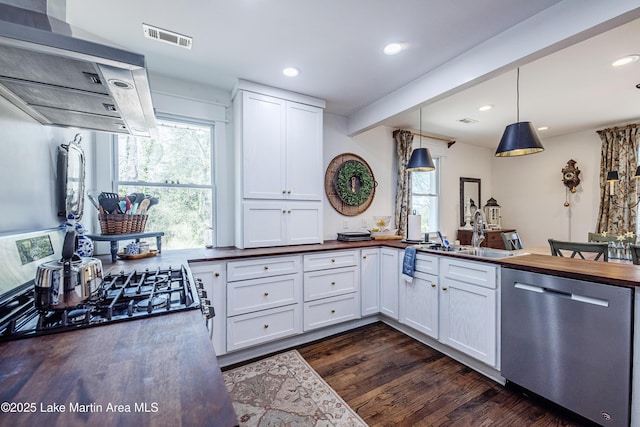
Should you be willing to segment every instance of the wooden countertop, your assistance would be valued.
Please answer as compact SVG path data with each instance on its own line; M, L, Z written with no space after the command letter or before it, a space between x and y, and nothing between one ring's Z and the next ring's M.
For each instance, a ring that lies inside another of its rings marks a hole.
M409 244L394 240L377 240L358 242L340 242L334 240L319 244L249 249L238 249L234 247L226 247L207 249L190 249L186 250L166 251L156 257L132 261L119 260L112 264L108 258L103 258L103 265L106 272L112 269L116 271L159 266L187 264L202 262L227 261L235 259L270 256L300 254L319 251L365 248L370 247L388 247L403 249ZM621 286L640 286L640 265L613 262L589 261L544 255L548 249L540 250L533 248L529 249L525 248L522 252L531 252L530 254L498 259L480 259L476 257L437 252L436 255L458 257L497 264L507 267L521 269L548 274Z
M238 424L229 399L215 354L199 309L183 312L15 341L0 344L0 402L9 402L19 406L13 409L22 409L26 403L33 412L9 413L2 411L0 424L16 426L126 426L170 425L175 426L233 426ZM43 412L63 407L65 412Z

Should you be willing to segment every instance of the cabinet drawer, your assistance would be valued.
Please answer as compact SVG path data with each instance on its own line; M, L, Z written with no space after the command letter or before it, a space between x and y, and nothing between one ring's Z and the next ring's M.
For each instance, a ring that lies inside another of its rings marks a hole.
M227 265L227 280L228 282L287 274L300 272L301 262L300 256L295 256L291 257L276 257L262 258L240 261L229 262Z
M429 274L433 274L437 275L439 270L438 264L439 257L435 256L426 255L418 253L416 257L415 266L415 270L421 272Z
M260 344L281 338L297 334L301 332L301 316L299 303L292 305L233 317L227 319L227 350L231 351Z
M357 291L358 289L358 272L356 267L345 267L347 268L334 269L326 271L321 271L304 273L304 301L309 301L330 296L334 296Z
M304 267L304 271L311 271L350 266L354 266L358 265L358 251L346 250L348 251L339 251L315 253L308 255L304 255L303 265Z
M467 283L492 289L496 289L497 285L497 267L491 264L478 262L459 260L443 257L441 263L441 276Z
M293 274L291 275L277 276L266 278L255 279L229 283L227 290L227 304L228 316L233 316L256 311L282 306L299 302L302 285L302 274Z
M360 309L358 293L353 293L306 303L304 303L304 330L306 331L354 319L359 318Z

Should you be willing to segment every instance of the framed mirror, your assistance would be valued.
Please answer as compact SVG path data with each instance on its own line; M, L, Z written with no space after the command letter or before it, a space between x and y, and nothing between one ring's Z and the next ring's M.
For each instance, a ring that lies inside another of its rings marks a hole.
M477 208L481 208L481 180L478 178L472 178L460 177L460 226L465 226L465 210L468 203L472 202ZM471 207L471 215L473 215L475 209Z
M67 218L68 214L73 214L78 221L82 218L84 205L85 179L85 160L83 151L80 144L82 138L80 134L76 134L75 139L67 144L61 144L58 148L58 190L59 194L58 203L59 208L58 215Z

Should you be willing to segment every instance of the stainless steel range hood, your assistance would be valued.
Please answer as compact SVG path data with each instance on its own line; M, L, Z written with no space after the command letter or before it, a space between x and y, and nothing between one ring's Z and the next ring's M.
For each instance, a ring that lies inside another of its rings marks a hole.
M96 37L66 24L66 0L0 0L0 94L41 123L48 125L82 128L117 133L128 133L138 136L149 136L156 126L144 56L94 41Z

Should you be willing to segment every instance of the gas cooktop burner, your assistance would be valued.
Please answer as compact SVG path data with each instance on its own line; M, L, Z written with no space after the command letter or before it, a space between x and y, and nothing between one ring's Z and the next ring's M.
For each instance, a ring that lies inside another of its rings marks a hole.
M100 291L93 299L87 300L75 307L59 310L37 311L34 305L33 283L27 285L18 293L11 298L0 302L0 342L25 337L41 335L116 322L198 308L200 304L195 284L190 281L186 268L182 266L178 269L163 269L126 272L107 275L103 280Z

